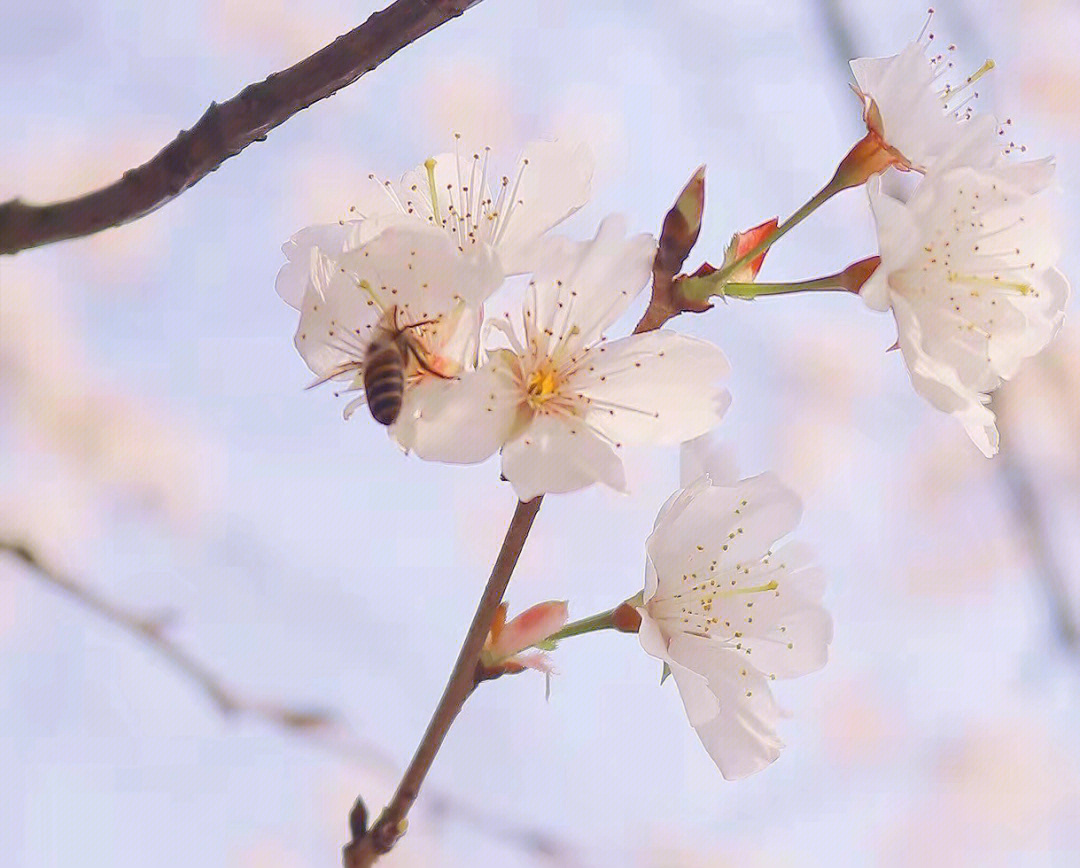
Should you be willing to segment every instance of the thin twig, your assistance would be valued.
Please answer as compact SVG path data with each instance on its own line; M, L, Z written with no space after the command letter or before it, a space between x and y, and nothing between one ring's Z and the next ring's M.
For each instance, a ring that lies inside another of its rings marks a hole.
M124 172L120 181L77 198L44 205L29 204L17 199L0 204L0 254L8 254L62 240L84 236L138 219L172 200L227 160L303 109L349 85L407 45L465 11L480 0L399 0L304 60L246 88L223 104L212 103L190 131L183 131L147 163Z
M312 734L324 733L336 725L334 716L324 711L293 707L266 700L246 698L228 687L220 675L202 663L167 633L172 618L165 616L151 616L123 607L51 566L26 543L0 539L0 550L9 552L42 581L71 598L106 621L135 636L200 688L223 716L250 715L288 731Z
M367 827L367 813L362 798L358 798L349 819L352 839L343 850L344 868L365 868L390 851L407 829L407 814L418 796L420 788L452 724L480 680L479 660L484 641L542 501L542 496L528 502L519 502L444 692L412 760L391 801L371 827ZM680 194L675 205L665 216L653 265L653 285L649 306L632 333L638 334L656 329L688 306L675 307L671 298L673 280L697 240L704 200L704 167L700 167Z
M1030 473L1024 463L1015 457L1006 437L1003 447L996 458L998 471L1009 493L1009 506L1015 520L1023 531L1032 560L1034 574L1045 595L1056 635L1064 648L1072 654L1080 653L1080 620L1071 602L1066 576L1054 552L1043 506ZM1005 414L999 414L999 424L1003 435L1007 435Z
M169 616L148 616L120 606L49 565L26 543L0 539L0 552L7 551L32 572L35 577L118 628L136 636L194 682L224 716L233 717L244 715L262 720L350 762L361 759L388 772L394 763L386 753L369 743L361 741L339 723L339 716L333 713L300 709L262 700L245 699L228 687L222 677L202 664L165 633L172 620ZM507 841L525 851L566 863L573 850L568 844L540 829L515 823L491 811L461 803L445 792L431 792L431 813L474 827L484 833Z
M407 814L416 800L427 773L452 724L477 683L477 668L482 648L496 610L502 599L525 542L542 502L542 496L529 501L518 503L498 555L443 694L413 757L393 797L369 831L365 828L363 804L359 799L351 820L353 839L344 849L344 864L349 868L369 866L390 850L405 831Z

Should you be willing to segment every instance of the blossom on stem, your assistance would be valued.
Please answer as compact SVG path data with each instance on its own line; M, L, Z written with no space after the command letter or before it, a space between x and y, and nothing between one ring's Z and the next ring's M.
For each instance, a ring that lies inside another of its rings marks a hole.
M294 345L317 378L316 383L332 380L344 383L342 391L362 393L345 407L346 419L363 403L363 365L366 351L381 319L392 308L397 327L406 329L415 351L406 355L404 400L397 421L389 428L391 436L406 450L425 433L421 417L426 406L438 401L457 375L476 364L482 303L501 284L502 274L489 249L463 258L445 234L427 225L392 226L364 245L333 259L321 254L313 262L311 287L304 296Z
M452 386L440 408L433 408L430 428L447 434L443 441L420 444L429 459L468 463L482 460L501 448L502 472L522 501L542 494L572 491L599 482L624 491L625 477L619 452L625 443L675 443L700 435L717 424L730 399L716 383L729 369L721 350L705 341L660 330L607 341L603 334L642 290L650 275L656 242L646 234L627 238L622 218L607 218L592 241L580 243L552 237L545 246L542 261L528 284L519 330L507 319L492 322L510 346L490 350L487 363Z
M468 253L479 245L493 247L506 274L524 273L534 268L540 238L588 201L593 164L586 148L552 141L536 141L526 147L511 175L496 175L489 148L469 148L455 135L455 152L434 156L404 175L400 182L382 181L372 175L346 219L334 224L309 227L294 235L282 248L288 260L279 273L276 286L279 296L298 309L311 282L310 266L313 250L335 258L364 244L388 226L424 224L441 228L461 252Z
M646 580L641 605L639 639L646 652L664 662L674 678L692 726L725 779L739 779L762 769L777 758L782 745L774 729L781 712L772 697L769 681L813 672L825 664L832 633L832 619L820 604L824 581L804 549L792 543L773 551L775 543L796 528L802 510L798 498L769 473L726 486L717 485L707 473L677 493L663 506L647 544Z
M873 178L868 187L879 238L881 264L860 291L870 308L893 311L898 329L898 344L916 391L936 407L957 417L978 447L989 457L997 452L999 438L988 394L1015 374L1023 360L1042 351L1060 326L1069 294L1068 280L1054 266L1059 254L1054 216L1043 196L1035 195L1048 184L1054 167L1046 160L1023 163L1005 163L992 170L957 168L928 173L906 202L884 193L882 180Z
M522 653L539 645L561 629L568 621L568 609L566 601L550 601L537 604L522 612L511 620L507 622L507 605L504 601L498 606L481 654L480 662L485 672L493 674L516 673L528 668L551 674L552 668L548 655L541 651Z
M949 81L954 65L955 44L937 52L928 21L919 37L898 54L886 57L854 59L850 64L856 83L852 86L862 102L867 134L843 159L831 184L838 189L856 186L891 167L924 172L935 166L972 166L987 169L1000 162L1013 145L1003 148L998 134L1004 132L992 115L975 112L971 104L978 94L974 89L976 82L995 66L990 59L956 85Z

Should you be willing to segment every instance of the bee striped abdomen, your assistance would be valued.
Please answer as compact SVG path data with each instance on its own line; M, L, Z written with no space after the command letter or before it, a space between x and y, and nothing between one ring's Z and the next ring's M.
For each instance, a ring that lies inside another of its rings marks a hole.
M374 419L381 424L389 426L395 422L401 410L404 387L404 375L405 359L401 348L396 340L374 340L368 350L364 363L363 378L368 406Z

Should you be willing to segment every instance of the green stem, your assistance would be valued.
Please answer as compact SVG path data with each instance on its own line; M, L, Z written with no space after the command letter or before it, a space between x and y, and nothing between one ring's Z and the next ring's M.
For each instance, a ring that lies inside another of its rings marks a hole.
M763 240L740 258L709 276L710 281L722 286L727 278L768 249L777 241L837 193L846 188L835 177L801 207L778 226L775 232Z
M727 283L722 290L723 295L746 299L752 299L758 296L787 294L806 291L850 291L847 287L840 285L838 281L839 274L826 277L799 282L781 283Z
M612 609L566 624L562 629L548 637L544 642L557 641L574 636L607 629L616 629L612 619L615 609Z

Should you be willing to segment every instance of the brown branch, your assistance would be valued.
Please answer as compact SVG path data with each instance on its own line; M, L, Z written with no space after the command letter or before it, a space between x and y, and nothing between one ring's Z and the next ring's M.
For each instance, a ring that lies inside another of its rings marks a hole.
M113 184L76 198L44 205L29 204L17 199L0 204L0 254L8 254L66 239L85 236L138 219L164 205L253 142L264 140L268 132L305 108L347 86L410 43L462 13L480 0L399 0L309 57L248 87L224 103L212 103L190 131L183 131L147 163L127 171Z
M1068 580L1054 551L1047 517L1033 479L1023 460L1016 458L1008 441L1011 425L1008 415L998 412L998 423L1005 442L996 459L998 471L1004 482L1009 495L1009 507L1015 520L1024 534L1036 577L1044 592L1056 635L1064 648L1071 654L1080 653L1080 619L1070 600Z
M484 641L542 501L542 496L528 502L519 502L444 692L414 756L391 801L369 829L367 825L367 811L362 799L358 798L349 819L352 840L343 849L344 868L369 868L380 856L389 852L407 829L407 817L435 757L457 715L484 675L479 669L479 659ZM696 309L673 297L674 279L697 240L703 208L704 188L704 166L695 173L665 217L653 266L653 286L649 306L632 333L638 334L658 328L681 311Z
M335 723L333 716L323 711L295 708L259 699L247 699L230 689L219 675L194 657L167 633L171 619L167 616L150 616L119 606L97 592L49 565L25 543L0 539L0 552L8 551L38 578L110 623L135 636L199 687L223 716L249 715L286 730L310 735L325 734Z
M355 761L359 756L376 767L392 767L392 761L381 749L358 739L347 729L338 725L338 716L333 713L301 709L263 700L245 699L228 687L221 677L195 659L165 633L172 619L167 615L146 615L122 607L49 565L25 543L0 539L0 552L6 551L30 570L35 577L120 629L136 636L190 679L207 695L217 710L227 717L245 715L259 719L306 740L346 760ZM503 839L528 852L568 864L572 848L567 843L539 829L515 823L491 811L460 803L443 791L431 792L431 811L475 828L488 835Z
M350 820L353 839L344 849L343 858L346 868L360 868L371 865L382 855L388 852L405 831L407 814L416 800L427 773L452 724L477 683L477 669L482 648L495 612L503 596L542 501L542 497L518 504L443 694L410 764L390 802L370 829L366 829L366 811L359 799Z

